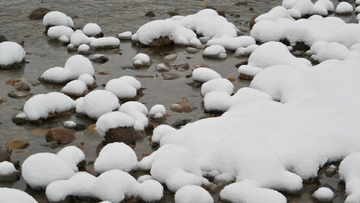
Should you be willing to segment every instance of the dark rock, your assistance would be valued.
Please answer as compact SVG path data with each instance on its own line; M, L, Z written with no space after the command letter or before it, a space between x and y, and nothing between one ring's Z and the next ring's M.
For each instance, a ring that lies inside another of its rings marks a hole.
M242 65L247 65L248 64L248 60L245 60L240 62L234 65L236 66L234 67L238 68Z
M217 10L216 13L217 11L218 15L225 17L225 13L226 12Z
M303 42L298 42L300 41L296 42L295 46L293 46L293 50L297 50L306 51L310 49L310 47Z
M252 80L254 76L247 75L242 73L240 73L239 76L240 79L248 80Z
M102 64L108 61L109 59L107 56L98 54L94 54L96 55L91 55L89 58L89 60L95 63L99 63Z
M186 113L192 112L193 110L193 108L188 104L187 99L186 97L182 97L184 98L176 104L171 105L170 109L175 112L181 113L185 112Z
M47 142L56 141L58 145L59 144L66 144L71 142L76 139L76 138L72 131L68 129L60 128L52 128L46 135L46 140Z
M177 70L182 70L180 69L185 70L189 70L190 66L189 67L189 63L186 63L178 65L174 65L171 67Z
M21 140L16 139L12 140L5 144L6 149L24 149L28 147L30 145L29 142L28 142Z
M119 127L117 128L108 130L105 135L104 139L106 143L119 142L123 142L128 145L132 145L136 143L137 140L141 138L142 137L138 135L135 130L134 127Z
M150 75L136 75L133 77L140 78L154 78L154 76Z
M164 80L172 80L180 78L180 76L174 73L163 73L162 75Z
M11 162L11 160L10 156L8 152L4 150L0 147L0 162L7 161Z
M33 95L32 93L24 91L10 91L8 94L8 96L12 98L19 99L29 97Z
M170 12L165 12L172 17L173 16L179 15L179 13L175 11L168 11Z
M258 14L259 15L255 15L251 18L250 23L250 27L252 28L256 23L255 19L260 15Z
M19 91L30 91L31 89L29 85L23 82L19 82L20 83L16 83L14 86L15 89Z
M156 71L161 72L167 72L171 70L171 67L169 63L161 63L155 66Z
M13 118L12 116L12 122L16 124L16 125L20 125L25 124L27 120L25 119L27 118L21 117L16 117L16 114Z
M0 183L13 182L14 182L20 179L20 172L18 171L16 171L12 173L7 175L0 175Z
M0 43L6 41L8 41L6 37L4 35L0 35Z
M43 18L47 13L51 11L50 9L46 8L39 8L31 12L29 16L27 17L31 20L34 20L43 19Z
M148 11L145 15L145 16L150 18L155 17L155 13L152 11Z
M171 125L173 127L177 129L178 129L183 126L190 122L192 120L190 119L180 119L178 120Z
M75 125L74 130L79 131L81 131L87 129L87 126L83 124L76 124L76 127Z
M170 38L166 36L164 37L160 37L159 39L155 39L149 44L144 46L154 47L165 46L169 46L174 44L174 42L173 41L169 39ZM140 42L132 41L133 45L135 42L135 45L139 43Z

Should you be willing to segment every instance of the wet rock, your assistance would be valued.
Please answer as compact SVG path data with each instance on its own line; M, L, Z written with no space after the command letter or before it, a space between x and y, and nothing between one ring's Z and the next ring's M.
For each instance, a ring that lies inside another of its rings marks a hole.
M68 129L60 128L52 128L46 135L46 140L47 142L56 141L58 145L59 144L66 144L71 142L76 139L76 138L72 131Z
M14 86L15 82L14 80L10 79L6 81L5 80L5 85L9 85Z
M179 56L176 54L171 54L166 56L165 55L164 60L174 60Z
M7 99L3 98L0 97L0 106L2 103L6 103L7 101Z
M77 131L81 131L86 129L88 127L86 125L82 124L76 124L76 125L73 129Z
M145 15L145 16L150 18L155 17L155 13L152 11L148 11Z
M30 91L31 89L29 85L23 82L19 82L20 83L16 83L14 86L15 89L19 91Z
M34 20L43 19L43 18L47 13L51 11L50 9L46 8L39 8L37 9L36 9L30 13L31 14L27 17L31 20Z
M155 68L157 72L167 72L171 70L171 67L169 63L161 63L157 65L156 64Z
M16 171L12 173L7 175L0 175L0 183L13 182L14 182L20 179L20 172L18 171Z
M177 70L189 70L190 69L190 65L188 63L183 63L185 64L176 65L174 65L171 67Z
M243 60L245 61L242 61L236 64L235 65L236 68L240 67L242 65L247 65L248 64L248 60Z
M171 125L172 126L177 129L178 129L185 125L191 121L191 119L180 119L178 120Z
M206 64L198 64L193 66L195 67L193 68L198 68L202 67L203 69L203 67L208 68L212 69L210 68L212 67Z
M250 27L252 28L256 23L255 19L260 15L258 14L256 15L255 15L251 18L250 23Z
M181 113L185 112L186 113L192 112L193 110L193 108L188 104L187 99L186 97L183 97L183 99L175 104L171 105L170 109L175 112Z
M139 78L154 78L154 76L150 75L134 75L134 77Z
M174 43L173 41L168 38L170 37L164 36L166 37L161 37L158 39L153 40L150 44L146 45L147 46L152 47L167 46L173 45Z
M24 149L28 147L30 145L29 142L21 140L15 139L13 140L12 140L5 144L5 148L8 149Z
M119 142L123 142L128 145L132 145L136 143L136 140L140 139L142 137L138 135L135 130L134 127L119 127L117 128L108 130L105 135L104 139L106 143Z
M108 61L110 59L106 56L101 54L97 54L89 56L89 60L95 63L99 63L102 64Z
M24 91L10 91L8 94L8 96L12 98L19 99L29 97L33 95L32 93Z
M252 80L254 76L248 75L241 73L240 72L239 77L240 79L247 80Z
M179 13L175 11L168 11L170 12L166 12L169 16L170 14L170 18L171 17L178 15L179 15Z
M11 162L11 160L10 156L8 152L4 150L0 147L0 162L7 161Z
M225 12L223 11L217 10L216 13L217 11L218 15L225 17Z
M187 47L186 50L187 53L197 53L199 50L197 48L191 47Z
M4 35L0 35L0 43L6 41L8 41L6 37Z
M162 75L164 80L172 80L180 78L181 77L177 74L173 73L163 73Z
M227 78L230 82L234 82L237 81L235 78Z

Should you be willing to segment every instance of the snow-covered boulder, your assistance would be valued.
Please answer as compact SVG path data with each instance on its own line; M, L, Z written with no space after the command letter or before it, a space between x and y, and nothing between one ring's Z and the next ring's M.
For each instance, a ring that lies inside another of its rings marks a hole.
M78 47L82 44L86 44L88 45L90 44L92 40L82 32L76 32L75 30L75 34L74 32L70 37L70 44L71 44L76 47Z
M233 92L234 86L228 79L220 78L215 78L204 83L201 87L201 95L204 96L208 93L212 91L222 91L229 94L230 96Z
M138 160L137 162L137 157L133 149L127 145L123 143L115 142L116 143L111 143L106 145L100 152L98 157L97 158L94 163L94 168L97 173L102 173L113 169L117 169L121 170L125 172L129 172L137 168Z
M199 186L191 185L187 186L185 186L180 189L176 192L174 197L175 201L175 203L213 203L214 201L211 195L203 188Z
M121 40L131 40L132 34L132 32L130 31L125 31L127 32L122 32L117 35L117 38Z
M163 124L158 126L153 130L153 134L151 140L153 141L151 142L160 143L161 138L167 134L171 132L177 131L176 130L176 129L168 125Z
M13 166L13 163L7 161L3 161L1 162L0 163L0 182L10 182L15 181L17 180L20 173L17 169L16 171L14 164Z
M5 41L0 43L0 69L7 69L11 68L11 66L24 62L24 59L26 54L24 49L17 43L8 41Z
M335 195L333 191L329 188L325 187L321 187L315 191L312 195L312 198L316 199L317 201L324 202L330 202L334 199Z
M256 44L255 39L250 36L244 36L234 37L227 35L224 36L220 38L214 38L208 41L206 45L208 46L215 45L220 45L226 49L227 50L235 51L236 50L239 48L244 47L248 47L248 46Z
M84 97L76 100L76 112L79 113L85 114L91 118L95 119L99 118L103 114L111 112L118 109L120 106L118 99L114 94L108 91L104 90L94 90L88 94Z
M217 78L221 78L221 75L215 71L211 69L203 67L195 68L192 74L193 80L197 82L204 83L210 80Z
M50 92L52 93L44 94L39 94L32 97L28 100L26 102L24 105L24 112L26 115L28 120L33 121L35 121L41 119L45 119L52 113L59 113L73 109L75 106L75 102L68 96L64 94L56 92Z
M112 37L103 37L101 38L93 39L90 44L90 46L95 48L96 49L116 49L120 47L120 40L118 38Z
M149 67L151 65L151 61L150 57L146 54L142 53L137 54L135 57L134 57L132 61L134 66L140 68L138 67L144 66Z
M165 109L164 105L160 104L157 104L152 107L151 108L149 112L149 116L155 118L160 118L165 116L166 114L166 107Z
M348 196L345 202L348 203L360 201L360 175L359 170L360 166L359 164L360 156L360 152L354 152L344 158L340 164L339 169L339 174L341 179L345 181L346 185L346 192Z
M78 171L78 167L77 166L80 162L85 160L85 156L84 152L77 147L75 146L67 146L60 150L56 155L60 157L66 161L72 168L76 173Z
M61 92L66 94L66 95L78 97L81 96L83 96L88 93L88 90L86 84L81 80L73 80L66 84L61 90Z
M3 187L1 187L0 190L0 202L15 203L19 202L24 203L37 203L37 201L31 196L25 192L15 189Z
M203 51L203 57L214 58L218 58L222 59L227 58L227 56L226 51L224 47L220 45L212 45L208 47Z
M119 78L115 79L113 79L109 80L106 84L105 89L106 90L113 93L115 95L120 99L130 99L134 98L137 94L137 91L135 87L130 83L126 81Z
M101 28L98 24L94 23L87 23L83 28L83 30L84 34L88 36L88 37L92 37L100 34L101 32Z
M345 2L341 2L336 6L335 13L339 15L348 15L352 14L352 13L354 10L353 6L348 2L347 2L343 1Z
M43 25L47 27L55 26L60 25L62 25L70 27L74 27L74 23L73 23L72 19L65 14L61 12L57 11L50 11L52 12L48 12L43 18Z
M51 38L49 39L54 39L58 40L61 36L62 37L66 36L64 37L70 38L73 33L74 35L74 30L71 28L67 26L61 25L57 25L59 26L54 26L49 28L47 32L47 35Z
M51 183L57 180L65 180L73 176L75 173L72 167L62 158L54 154L50 153L39 153L32 155L25 160L22 165L22 176L27 184L32 188L39 189L45 188Z

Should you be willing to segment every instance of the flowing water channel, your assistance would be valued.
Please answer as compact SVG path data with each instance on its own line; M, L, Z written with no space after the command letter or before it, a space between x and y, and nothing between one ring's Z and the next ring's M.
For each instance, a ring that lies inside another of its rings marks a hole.
M30 143L29 147L19 150L13 150L11 157L13 161L20 161L20 165L29 155L40 152L49 152L56 153L62 147L54 148L48 146L44 137L48 130L55 127L62 127L62 122L69 120L89 126L96 122L85 117L73 114L49 120L39 125L28 124L20 125L14 125L11 118L21 111L26 99L14 99L7 96L10 91L15 90L13 86L4 84L9 80L21 80L31 85L31 93L36 94L59 91L63 86L37 83L37 79L46 69L58 66L63 67L66 61L73 53L68 53L65 46L56 41L50 41L44 33L45 29L41 20L30 20L26 17L34 10L40 7L61 11L73 18L75 26L81 28L87 23L96 23L100 25L105 36L116 36L119 32L130 31L134 33L142 25L152 20L168 18L174 11L182 15L194 14L200 10L209 7L224 11L228 21L232 22L245 35L249 35L250 27L250 19L255 15L267 12L272 8L281 4L281 0L183 0L179 1L167 0L109 0L105 1L95 0L0 0L0 34L5 36L9 41L19 42L24 41L24 48L26 52L26 64L22 69L0 71L0 98L6 98L7 102L0 105L0 145L3 149L7 142L16 139L24 140ZM97 52L109 56L109 61L103 64L94 64L96 81L99 89L111 79L126 75L147 77L136 77L141 82L144 95L138 101L144 103L149 109L156 104L163 104L166 108L169 115L164 123L171 124L180 119L189 119L193 122L208 115L204 113L200 88L193 87L187 84L192 82L190 75L195 65L206 64L226 78L234 78L235 91L250 84L249 81L239 79L235 64L247 58L235 58L233 53L228 53L229 57L225 60L218 60L206 59L202 57L202 50L194 54L187 53L185 47L148 48L132 46L130 41L121 41L120 54L113 51L105 51ZM309 197L319 186L324 185L333 188L337 195L333 202L343 202L345 197L343 183L339 182L337 175L330 177L320 170L318 179L306 184L301 194L296 196L287 195L289 202L315 202ZM75 132L76 140L68 145L79 145L83 147L87 163L95 161L102 140L96 132L88 129ZM164 80L162 76L154 70L155 65L165 62L175 65L189 63L190 69L183 72L172 70L181 77L175 80ZM19 181L8 183L0 183L0 187L11 187L25 191L32 195L39 202L48 202L44 193L28 189L22 177ZM144 53L149 55L153 62L149 68L131 69L132 58L138 53ZM175 113L170 110L170 105L180 101L183 97L187 97L189 104L196 109L190 113ZM147 137L137 143L135 150L139 160L146 154L153 152ZM164 56L173 53L178 54L177 60L172 61L164 61ZM149 11L155 12L155 17L151 18L144 16ZM173 202L173 196L167 193L166 202ZM220 202L215 193L214 197L216 202ZM92 166L88 164L88 169L92 170Z

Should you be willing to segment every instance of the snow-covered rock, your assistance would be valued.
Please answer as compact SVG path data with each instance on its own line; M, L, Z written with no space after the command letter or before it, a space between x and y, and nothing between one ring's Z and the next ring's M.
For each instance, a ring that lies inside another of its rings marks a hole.
M23 62L24 59L26 54L25 55L25 50L18 44L14 42L5 41L0 43L0 67L1 69L5 68L6 69L10 67L14 64Z
M112 143L108 144L100 151L99 155L95 161L94 164L94 168L97 173L102 173L113 169L117 169L121 170L125 172L129 172L137 168L138 160L137 162L137 157L133 149L127 145L123 143L121 143L115 142L117 143Z
M77 147L75 146L69 146L65 147L58 152L57 155L58 156L65 160L72 168L76 173L78 171L78 167L77 166L81 161L85 160L85 156L84 152Z
M120 47L120 40L118 38L112 37L103 37L101 38L93 39L90 44L91 47L93 47L97 49L115 49Z
M57 11L52 11L48 13L43 17L43 25L46 26L53 26L62 25L70 27L74 27L74 23L73 23L72 19L65 14L61 12Z
M204 96L208 93L212 91L222 91L228 93L230 96L233 92L234 86L228 79L220 78L215 78L204 83L201 87L201 95Z
M4 162L0 162L0 176L5 176L18 172L15 168L13 164L13 163L6 161L2 161Z
M151 65L151 61L150 57L146 54L142 53L138 53L133 59L132 61L134 66L137 67L145 66L149 66Z
M208 47L203 51L203 57L216 58L227 58L227 56L226 51L224 47L220 45L212 45Z
M199 186L191 185L187 186L185 186L178 190L175 194L174 198L176 203L213 203L214 201L210 194L203 188Z
M203 83L216 78L221 78L221 75L215 71L211 69L203 67L195 68L192 74L193 80L198 82L202 82Z
M117 112L112 112L106 113L100 116L96 123L96 129L100 136L104 137L106 133L109 129L114 129L120 127L131 127L135 125L135 121L132 117L127 114L122 112L116 111Z
M342 2L341 2L336 6L335 13L343 15L346 15L351 14L354 10L353 6L348 2L344 2L346 1Z
M100 117L102 115L106 113L112 112L113 110L117 110L120 106L118 99L114 94L108 91L104 90L94 90L88 94L84 97L76 100L76 112L79 113L85 114L91 118L96 119Z
M83 28L83 30L84 34L90 37L95 36L101 33L101 28L98 24L94 23L87 23Z
M332 201L335 196L334 192L330 189L326 187L321 187L315 191L312 195L313 198L321 202L328 202Z
M166 107L165 109L164 105L160 104L157 104L152 107L151 108L149 112L149 115L155 118L160 118L166 115Z
M21 202L22 203L37 203L37 201L31 196L25 192L15 189L3 187L1 187L0 190L0 202L15 203Z
M120 99L129 99L134 98L137 94L137 89L130 83L126 81L119 78L115 79L113 79L109 80L106 84L105 89L106 90L113 93L115 95Z
M66 84L60 91L68 95L73 96L81 96L87 91L87 87L85 83L81 80L73 80Z
M151 139L152 141L153 142L160 143L161 138L167 134L171 132L177 131L176 130L176 129L168 125L163 124L158 126L153 130L153 135Z
M67 26L61 25L57 25L59 26L54 26L49 28L47 32L47 35L52 39L58 39L63 36L67 36L65 37L70 38L73 33L74 35L74 30L71 28Z
M124 32L120 33L116 36L121 40L130 40L132 36L132 32L130 31L126 31Z
M73 33L70 37L70 43L76 47L80 46L82 44L88 44L88 45L90 44L92 40L88 37L82 32L77 32Z

